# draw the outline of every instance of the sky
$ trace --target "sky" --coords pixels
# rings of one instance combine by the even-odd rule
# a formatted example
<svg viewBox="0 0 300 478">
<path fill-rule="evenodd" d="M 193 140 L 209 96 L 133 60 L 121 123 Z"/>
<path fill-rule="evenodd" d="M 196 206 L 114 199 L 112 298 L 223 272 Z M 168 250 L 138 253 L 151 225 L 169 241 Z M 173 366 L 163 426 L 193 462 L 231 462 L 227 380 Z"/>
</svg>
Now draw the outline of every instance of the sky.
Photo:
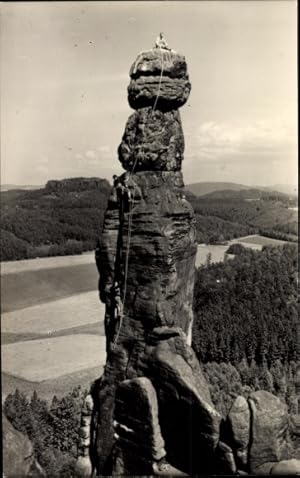
<svg viewBox="0 0 300 478">
<path fill-rule="evenodd" d="M 1 184 L 44 185 L 47 180 L 71 177 L 104 177 L 111 181 L 112 175 L 123 172 L 116 154 L 128 116 L 133 112 L 126 101 L 130 67 L 140 51 L 151 48 L 159 32 L 163 31 L 170 47 L 186 56 L 192 89 L 188 102 L 180 109 L 185 137 L 185 156 L 183 170 L 185 182 L 217 181 L 236 182 L 249 185 L 297 184 L 297 63 L 296 54 L 297 18 L 296 1 L 244 1 L 208 1 L 36 2 L 8 2 L 1 5 Z"/>
</svg>

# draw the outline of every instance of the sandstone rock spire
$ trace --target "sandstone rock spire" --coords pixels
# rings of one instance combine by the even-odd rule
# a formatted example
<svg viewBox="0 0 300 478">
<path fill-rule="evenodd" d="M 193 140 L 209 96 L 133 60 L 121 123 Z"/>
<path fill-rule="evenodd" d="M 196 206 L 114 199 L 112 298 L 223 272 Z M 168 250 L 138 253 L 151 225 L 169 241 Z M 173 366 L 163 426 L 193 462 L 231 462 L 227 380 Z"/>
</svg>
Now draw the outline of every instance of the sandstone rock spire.
<svg viewBox="0 0 300 478">
<path fill-rule="evenodd" d="M 192 309 L 195 257 L 197 248 L 194 213 L 184 194 L 184 185 L 181 170 L 184 148 L 184 138 L 178 109 L 186 102 L 191 88 L 184 55 L 157 48 L 140 54 L 130 69 L 130 83 L 128 89 L 128 102 L 135 111 L 128 119 L 118 152 L 120 163 L 129 174 L 124 194 L 124 174 L 116 182 L 106 212 L 100 247 L 99 259 L 101 271 L 100 278 L 100 298 L 106 304 L 105 329 L 107 340 L 107 361 L 104 374 L 96 394 L 98 404 L 95 408 L 97 427 L 101 432 L 97 438 L 98 470 L 103 472 L 109 465 L 114 442 L 113 420 L 115 393 L 117 385 L 125 380 L 143 375 L 144 362 L 154 329 L 160 328 L 163 336 L 168 337 L 168 329 L 179 328 L 189 339 L 193 315 Z M 123 305 L 122 322 L 116 317 L 116 284 L 119 289 Z M 123 196 L 130 191 L 130 201 Z"/>
</svg>

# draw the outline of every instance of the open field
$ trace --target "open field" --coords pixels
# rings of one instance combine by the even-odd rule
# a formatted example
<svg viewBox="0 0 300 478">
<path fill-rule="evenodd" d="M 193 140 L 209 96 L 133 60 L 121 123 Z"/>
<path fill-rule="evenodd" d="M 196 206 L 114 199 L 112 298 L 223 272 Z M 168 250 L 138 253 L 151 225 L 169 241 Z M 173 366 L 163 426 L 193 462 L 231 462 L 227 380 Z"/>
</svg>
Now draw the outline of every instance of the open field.
<svg viewBox="0 0 300 478">
<path fill-rule="evenodd" d="M 2 353 L 2 398 L 17 388 L 30 396 L 35 389 L 41 397 L 51 400 L 54 394 L 61 397 L 78 384 L 87 389 L 93 381 L 101 376 L 106 356 L 104 330 L 104 305 L 99 301 L 98 286 L 98 273 L 95 265 L 93 252 L 84 255 L 48 258 L 2 263 L 2 281 L 1 285 L 2 307 L 2 327 L 1 331 Z"/>
<path fill-rule="evenodd" d="M 224 257 L 225 253 L 229 246 L 227 244 L 226 246 L 220 245 L 198 245 L 198 247 L 196 259 L 196 267 L 200 267 L 202 265 L 206 264 L 208 254 L 212 255 L 211 256 L 211 263 L 219 262 L 224 260 Z"/>
<path fill-rule="evenodd" d="M 5 373 L 24 379 L 28 381 L 37 382 L 53 379 L 66 374 L 99 366 L 103 366 L 106 358 L 105 341 L 105 337 L 94 335 L 87 335 L 81 334 L 76 335 L 22 342 L 2 346 L 1 354 L 2 358 L 2 368 Z"/>
<path fill-rule="evenodd" d="M 81 326 L 58 330 L 51 333 L 50 337 L 60 337 L 68 335 L 79 334 L 99 335 L 103 336 L 105 335 L 104 328 L 104 323 L 99 320 L 99 321 Z M 2 331 L 1 336 L 1 344 L 6 344 L 25 341 L 30 340 L 35 340 L 45 338 L 49 338 L 49 334 L 36 334 L 32 332 L 24 333 L 19 333 L 9 332 L 3 333 Z"/>
<path fill-rule="evenodd" d="M 94 252 L 87 252 L 79 255 L 51 257 L 30 259 L 16 261 L 2 262 L 1 265 L 1 274 L 3 275 L 13 273 L 18 273 L 26 271 L 34 271 L 48 269 L 54 269 L 64 267 L 68 267 L 86 264 L 95 264 Z"/>
<path fill-rule="evenodd" d="M 93 291 L 97 289 L 98 283 L 98 272 L 94 263 L 87 264 L 75 265 L 53 268 L 30 270 L 23 270 L 19 272 L 4 274 L 1 281 L 1 308 L 2 312 L 7 312 L 48 302 L 84 292 Z M 54 264 L 57 258 L 54 258 Z"/>
<path fill-rule="evenodd" d="M 285 244 L 290 244 L 286 241 L 279 240 L 257 235 L 250 235 L 243 237 L 237 238 L 230 241 L 225 245 L 213 245 L 199 244 L 197 253 L 196 262 L 196 267 L 206 264 L 208 254 L 211 254 L 211 263 L 219 262 L 224 260 L 225 254 L 230 245 L 233 244 L 238 243 L 245 247 L 250 248 L 256 250 L 261 250 L 265 245 L 274 246 L 281 246 Z"/>
<path fill-rule="evenodd" d="M 15 333 L 24 334 L 28 333 L 43 334 L 51 334 L 57 331 L 103 321 L 104 313 L 104 306 L 99 299 L 98 291 L 94 291 L 83 293 L 66 298 L 5 313 L 2 314 L 2 333 Z"/>
<path fill-rule="evenodd" d="M 281 246 L 288 243 L 287 242 L 287 241 L 280 240 L 258 235 L 252 235 L 237 239 L 236 242 L 240 243 L 245 244 L 245 247 L 248 247 L 253 244 L 253 245 L 262 246 L 268 245 L 269 246 Z M 233 241 L 230 242 L 233 243 Z"/>
<path fill-rule="evenodd" d="M 258 243 L 252 242 L 254 243 L 245 243 L 241 242 L 247 239 L 255 236 L 247 236 L 244 238 L 238 238 L 230 241 L 225 245 L 213 245 L 199 244 L 198 247 L 196 261 L 196 267 L 206 264 L 208 255 L 209 254 L 211 255 L 210 262 L 213 263 L 224 261 L 225 254 L 230 245 L 236 243 L 240 243 L 246 247 L 250 247 L 256 250 L 262 250 L 262 245 Z M 259 235 L 255 237 L 260 237 Z"/>
</svg>

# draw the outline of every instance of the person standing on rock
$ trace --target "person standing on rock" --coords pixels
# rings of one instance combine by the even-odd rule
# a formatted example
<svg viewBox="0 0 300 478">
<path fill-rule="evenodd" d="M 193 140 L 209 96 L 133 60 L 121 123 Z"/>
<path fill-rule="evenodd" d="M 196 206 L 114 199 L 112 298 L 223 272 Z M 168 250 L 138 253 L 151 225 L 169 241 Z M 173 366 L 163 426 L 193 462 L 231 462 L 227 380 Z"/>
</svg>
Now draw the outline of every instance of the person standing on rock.
<svg viewBox="0 0 300 478">
<path fill-rule="evenodd" d="M 165 49 L 166 50 L 171 51 L 171 49 L 169 48 L 167 43 L 162 32 L 161 32 L 157 38 L 155 44 L 155 48 Z"/>
</svg>

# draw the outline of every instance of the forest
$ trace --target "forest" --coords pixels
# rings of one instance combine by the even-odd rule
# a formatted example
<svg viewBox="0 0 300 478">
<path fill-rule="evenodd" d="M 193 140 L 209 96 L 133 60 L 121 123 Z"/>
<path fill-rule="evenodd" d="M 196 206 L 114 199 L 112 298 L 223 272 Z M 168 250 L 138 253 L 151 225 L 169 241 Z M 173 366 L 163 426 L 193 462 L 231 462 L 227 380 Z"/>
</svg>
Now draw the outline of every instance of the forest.
<svg viewBox="0 0 300 478">
<path fill-rule="evenodd" d="M 287 403 L 291 413 L 297 414 L 299 405 L 296 390 L 296 377 L 299 372 L 300 351 L 298 333 L 297 285 L 298 286 L 297 247 L 291 244 L 280 247 L 265 246 L 262 251 L 254 251 L 235 243 L 228 249 L 228 253 L 235 254 L 234 258 L 218 263 L 202 266 L 197 269 L 194 296 L 193 346 L 198 358 L 204 365 L 204 369 L 213 388 L 213 397 L 221 412 L 225 412 L 230 405 L 230 394 L 262 388 L 278 395 Z"/>
<path fill-rule="evenodd" d="M 2 221 L 0 243 L 1 260 L 4 261 L 63 255 L 76 254 L 95 249 L 97 240 L 101 235 L 103 220 L 111 187 L 107 180 L 96 178 L 73 178 L 59 181 L 48 181 L 45 188 L 25 191 L 15 190 L 1 192 Z M 272 195 L 264 193 L 259 200 L 248 200 L 243 193 L 235 191 L 221 191 L 198 197 L 186 190 L 186 197 L 191 203 L 195 211 L 198 243 L 219 244 L 238 237 L 259 233 L 273 238 L 296 242 L 298 238 L 297 212 L 288 208 L 296 202 L 285 194 Z"/>
<path fill-rule="evenodd" d="M 111 187 L 107 181 L 102 179 L 94 179 L 77 178 L 59 181 L 49 181 L 44 189 L 25 191 L 13 190 L 1 193 L 2 209 L 1 238 L 1 260 L 14 260 L 63 255 L 78 254 L 95 248 L 97 240 L 101 232 L 107 202 Z"/>
<path fill-rule="evenodd" d="M 77 387 L 58 400 L 55 395 L 50 404 L 45 400 L 40 399 L 35 391 L 30 398 L 17 389 L 14 394 L 9 394 L 6 398 L 3 406 L 3 410 L 6 416 L 17 430 L 25 434 L 32 442 L 35 457 L 41 466 L 47 477 L 64 477 L 83 478 L 76 464 L 77 450 L 80 437 L 79 433 L 80 429 L 81 409 L 83 401 L 87 391 Z"/>
</svg>

